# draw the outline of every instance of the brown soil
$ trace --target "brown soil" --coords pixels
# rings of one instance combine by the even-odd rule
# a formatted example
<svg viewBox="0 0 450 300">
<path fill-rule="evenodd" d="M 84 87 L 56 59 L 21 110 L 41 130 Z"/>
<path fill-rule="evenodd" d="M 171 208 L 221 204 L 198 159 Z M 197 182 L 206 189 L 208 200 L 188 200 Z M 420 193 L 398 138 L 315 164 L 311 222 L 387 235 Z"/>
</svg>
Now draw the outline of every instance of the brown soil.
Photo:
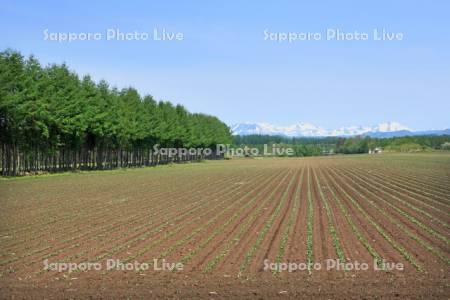
<svg viewBox="0 0 450 300">
<path fill-rule="evenodd" d="M 0 180 L 0 298 L 78 299 L 91 298 L 228 298 L 232 299 L 299 298 L 339 299 L 404 298 L 449 298 L 450 248 L 448 242 L 431 234 L 394 209 L 391 204 L 441 235 L 449 238 L 450 195 L 447 187 L 441 185 L 450 177 L 449 155 L 414 156 L 343 156 L 317 158 L 241 159 L 133 170 L 36 178 Z M 156 258 L 165 258 L 168 263 L 177 263 L 192 253 L 183 271 L 92 271 L 63 272 L 43 270 L 43 260 L 48 258 L 50 262 L 100 262 L 103 266 L 107 258 L 150 263 Z M 281 244 L 286 241 L 280 263 L 306 264 L 307 259 L 308 190 L 311 194 L 313 207 L 313 260 L 323 266 L 322 270 L 287 272 L 264 271 L 264 259 L 274 264 L 281 253 Z M 352 271 L 325 270 L 325 261 L 338 258 L 329 222 L 333 225 L 346 261 L 367 263 L 370 270 Z M 362 237 L 381 257 L 392 263 L 402 263 L 406 270 L 378 271 L 373 269 L 373 258 L 363 240 L 356 235 L 339 203 L 344 207 Z M 433 247 L 429 249 L 405 233 L 405 229 Z M 424 269 L 419 272 L 408 260 L 407 253 Z M 330 218 L 326 213 L 325 199 L 332 213 Z M 411 205 L 431 215 L 412 209 Z M 352 199 L 362 208 L 362 213 Z M 289 227 L 289 235 L 283 236 Z"/>
</svg>

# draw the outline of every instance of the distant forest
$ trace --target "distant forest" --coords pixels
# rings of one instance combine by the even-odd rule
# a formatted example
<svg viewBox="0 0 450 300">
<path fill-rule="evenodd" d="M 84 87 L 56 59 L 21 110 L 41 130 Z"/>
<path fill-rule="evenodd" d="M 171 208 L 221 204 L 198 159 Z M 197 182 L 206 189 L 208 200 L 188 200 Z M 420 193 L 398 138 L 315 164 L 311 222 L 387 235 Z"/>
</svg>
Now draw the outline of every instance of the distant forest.
<svg viewBox="0 0 450 300">
<path fill-rule="evenodd" d="M 0 53 L 0 114 L 1 174 L 6 175 L 16 175 L 24 172 L 45 171 L 58 171 L 72 169 L 102 169 L 107 168 L 146 165 L 169 161 L 164 157 L 154 157 L 150 149 L 156 144 L 166 147 L 209 147 L 214 148 L 216 144 L 227 144 L 231 142 L 230 129 L 216 117 L 198 113 L 190 113 L 182 106 L 163 101 L 157 101 L 150 95 L 140 96 L 136 89 L 130 87 L 119 90 L 111 86 L 105 81 L 95 82 L 88 76 L 80 77 L 64 64 L 43 66 L 34 57 L 24 58 L 19 52 L 7 50 Z M 180 160 L 198 159 L 196 157 L 179 157 Z"/>
<path fill-rule="evenodd" d="M 259 135 L 247 135 L 245 136 L 233 136 L 233 142 L 235 146 L 245 146 L 261 148 L 265 144 L 269 145 L 276 144 L 282 147 L 290 147 L 294 149 L 296 156 L 312 156 L 325 155 L 334 153 L 349 154 L 367 153 L 376 148 L 382 148 L 383 151 L 394 152 L 415 152 L 433 150 L 450 150 L 450 135 L 434 136 L 429 135 L 425 136 L 414 136 L 383 138 L 374 138 L 366 136 L 346 137 L 335 137 L 313 138 L 304 137 L 298 138 L 293 138 L 281 136 Z"/>
<path fill-rule="evenodd" d="M 54 172 L 59 171 L 83 169 L 108 169 L 122 167 L 154 165 L 174 161 L 184 161 L 215 157 L 215 152 L 209 157 L 187 154 L 170 157 L 152 152 L 153 146 L 158 145 L 162 148 L 210 148 L 214 150 L 217 144 L 230 144 L 260 147 L 264 144 L 275 144 L 294 148 L 296 156 L 309 156 L 336 153 L 366 153 L 371 149 L 381 147 L 386 151 L 399 151 L 408 152 L 450 148 L 450 136 L 420 136 L 382 139 L 366 137 L 290 138 L 278 136 L 253 135 L 247 136 L 231 136 L 229 127 L 216 117 L 199 113 L 190 113 L 183 106 L 164 101 L 157 101 L 150 95 L 141 96 L 133 87 L 119 89 L 110 86 L 106 81 L 95 82 L 88 76 L 81 77 L 64 64 L 43 66 L 33 57 L 24 58 L 19 52 L 7 50 L 0 53 L 0 173 L 7 176 L 50 171 Z"/>
</svg>

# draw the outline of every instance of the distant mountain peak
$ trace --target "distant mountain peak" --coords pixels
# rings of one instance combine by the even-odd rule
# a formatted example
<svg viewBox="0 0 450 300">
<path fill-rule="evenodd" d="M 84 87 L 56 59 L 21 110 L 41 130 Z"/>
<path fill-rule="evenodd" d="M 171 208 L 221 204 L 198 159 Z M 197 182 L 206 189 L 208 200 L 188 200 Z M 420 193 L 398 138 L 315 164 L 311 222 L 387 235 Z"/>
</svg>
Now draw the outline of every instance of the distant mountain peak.
<svg viewBox="0 0 450 300">
<path fill-rule="evenodd" d="M 372 131 L 379 132 L 386 132 L 405 131 L 412 131 L 411 129 L 397 122 L 383 122 L 372 128 Z"/>
<path fill-rule="evenodd" d="M 406 135 L 431 134 L 435 135 L 444 134 L 449 134 L 448 130 L 438 131 L 430 131 L 414 132 L 408 127 L 394 121 L 387 122 L 383 122 L 374 126 L 349 126 L 332 129 L 326 129 L 307 122 L 299 122 L 285 126 L 274 125 L 266 122 L 256 123 L 247 122 L 235 124 L 231 126 L 232 131 L 234 135 L 249 135 L 253 134 L 268 135 L 278 135 L 292 137 L 305 137 L 348 136 L 364 135 L 380 137 L 405 136 Z"/>
</svg>

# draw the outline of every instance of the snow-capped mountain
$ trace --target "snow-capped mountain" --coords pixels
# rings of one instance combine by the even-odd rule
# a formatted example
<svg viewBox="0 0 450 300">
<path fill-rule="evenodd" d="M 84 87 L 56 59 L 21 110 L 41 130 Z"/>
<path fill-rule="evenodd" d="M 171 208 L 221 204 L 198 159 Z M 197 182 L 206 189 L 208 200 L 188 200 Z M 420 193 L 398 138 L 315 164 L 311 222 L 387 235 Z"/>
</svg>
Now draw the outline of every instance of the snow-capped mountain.
<svg viewBox="0 0 450 300">
<path fill-rule="evenodd" d="M 386 132 L 405 131 L 412 131 L 411 129 L 399 123 L 395 122 L 383 122 L 385 123 L 381 123 L 373 127 L 371 131 L 374 132 Z"/>
<path fill-rule="evenodd" d="M 234 135 L 249 135 L 253 134 L 266 135 L 279 135 L 291 137 L 309 137 L 346 136 L 367 135 L 377 137 L 386 137 L 412 135 L 423 134 L 427 134 L 427 131 L 423 132 L 414 132 L 409 128 L 397 122 L 386 122 L 373 126 L 355 126 L 343 127 L 335 129 L 327 129 L 308 123 L 301 122 L 286 126 L 280 126 L 267 123 L 251 123 L 247 122 L 233 125 L 231 129 Z M 430 131 L 430 134 L 448 134 L 448 130 L 442 131 Z"/>
</svg>

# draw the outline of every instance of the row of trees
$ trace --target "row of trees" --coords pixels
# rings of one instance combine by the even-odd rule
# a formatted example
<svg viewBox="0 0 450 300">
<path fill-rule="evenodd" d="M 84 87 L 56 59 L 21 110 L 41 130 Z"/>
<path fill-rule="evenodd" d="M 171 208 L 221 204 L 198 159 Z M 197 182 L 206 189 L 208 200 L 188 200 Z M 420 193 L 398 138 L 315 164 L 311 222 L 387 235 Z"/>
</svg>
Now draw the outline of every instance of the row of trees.
<svg viewBox="0 0 450 300">
<path fill-rule="evenodd" d="M 147 95 L 143 97 L 133 88 L 118 89 L 110 86 L 105 81 L 95 82 L 88 76 L 80 77 L 64 64 L 60 65 L 55 64 L 44 67 L 33 57 L 25 58 L 17 51 L 7 50 L 0 53 L 0 117 L 1 171 L 3 175 L 16 175 L 24 172 L 43 171 L 56 171 L 83 168 L 93 168 L 100 169 L 127 166 L 136 166 L 154 164 L 177 160 L 199 159 L 198 155 L 185 155 L 173 158 L 156 155 L 151 150 L 154 145 L 167 148 L 214 148 L 217 143 L 226 144 L 232 142 L 229 128 L 216 117 L 198 113 L 190 113 L 182 106 L 163 101 L 158 102 L 151 96 Z"/>
<path fill-rule="evenodd" d="M 445 143 L 450 142 L 450 136 L 446 135 L 435 136 L 433 135 L 427 135 L 423 136 L 406 136 L 402 137 L 380 138 L 364 137 L 340 138 L 336 146 L 336 152 L 339 153 L 349 154 L 358 153 L 366 153 L 370 150 L 372 150 L 377 147 L 382 147 L 385 151 L 398 152 L 414 152 L 430 150 L 449 150 L 444 147 Z"/>
<path fill-rule="evenodd" d="M 388 151 L 409 152 L 422 151 L 430 149 L 441 150 L 449 150 L 450 136 L 446 135 L 438 136 L 412 136 L 385 138 L 374 138 L 367 136 L 310 138 L 306 137 L 294 138 L 280 136 L 260 135 L 248 135 L 246 136 L 234 136 L 233 141 L 235 146 L 244 146 L 260 148 L 262 149 L 264 144 L 271 145 L 276 143 L 280 147 L 288 147 L 293 149 L 296 156 L 311 156 L 326 155 L 334 153 L 350 154 L 367 153 L 377 147 L 380 147 Z"/>
</svg>

